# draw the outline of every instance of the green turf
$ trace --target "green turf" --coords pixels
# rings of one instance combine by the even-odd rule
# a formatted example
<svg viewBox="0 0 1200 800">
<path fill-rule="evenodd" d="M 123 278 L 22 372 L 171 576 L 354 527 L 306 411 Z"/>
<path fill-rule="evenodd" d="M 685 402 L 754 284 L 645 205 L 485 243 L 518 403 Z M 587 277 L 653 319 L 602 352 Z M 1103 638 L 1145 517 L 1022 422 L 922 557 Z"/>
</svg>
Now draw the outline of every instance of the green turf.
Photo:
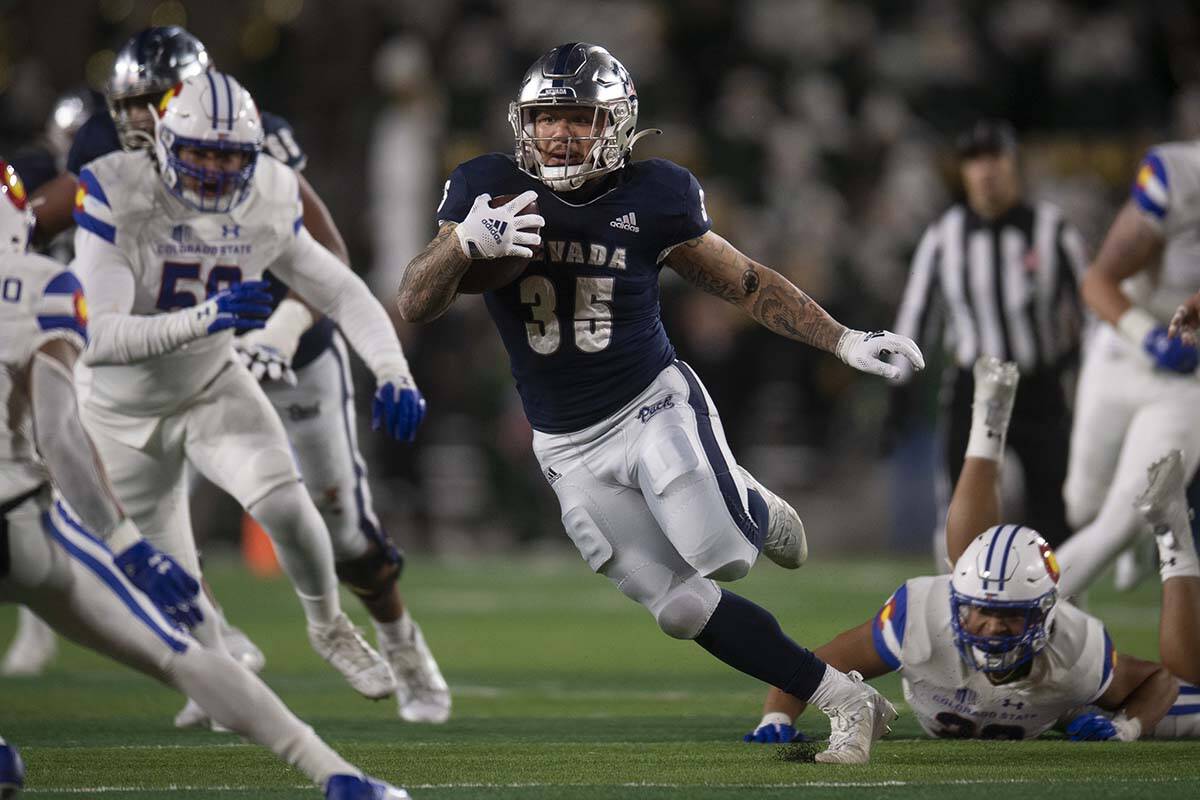
<svg viewBox="0 0 1200 800">
<path fill-rule="evenodd" d="M 650 617 L 575 560 L 531 559 L 442 564 L 417 561 L 407 571 L 403 586 L 456 694 L 453 720 L 443 727 L 401 724 L 390 703 L 362 701 L 307 648 L 298 607 L 286 582 L 251 580 L 232 567 L 210 569 L 210 576 L 232 619 L 254 636 L 269 656 L 264 677 L 291 706 L 347 757 L 379 776 L 410 787 L 417 798 L 518 798 L 530 800 L 781 798 L 956 796 L 1009 790 L 1025 798 L 1200 797 L 1200 741 L 1079 745 L 1053 737 L 1035 742 L 957 742 L 924 740 L 911 715 L 903 715 L 868 767 L 836 767 L 785 759 L 786 748 L 743 745 L 738 738 L 756 722 L 763 692 L 756 683 L 721 666 L 692 643 L 672 641 L 658 632 Z M 0 733 L 21 748 L 28 765 L 30 798 L 282 798 L 318 796 L 299 773 L 229 735 L 175 731 L 169 723 L 181 699 L 150 681 L 68 645 L 51 671 L 39 679 L 0 680 Z M 813 645 L 870 615 L 903 578 L 920 573 L 926 562 L 816 562 L 794 574 L 763 563 L 739 590 L 775 611 L 789 633 Z M 1154 581 L 1128 597 L 1096 592 L 1091 609 L 1105 618 L 1119 649 L 1147 657 L 1156 654 L 1157 585 Z M 828 733 L 820 715 L 806 716 L 801 727 L 814 735 Z M 10 637 L 14 612 L 0 610 L 0 642 Z M 878 683 L 889 698 L 901 700 L 897 679 Z"/>
</svg>

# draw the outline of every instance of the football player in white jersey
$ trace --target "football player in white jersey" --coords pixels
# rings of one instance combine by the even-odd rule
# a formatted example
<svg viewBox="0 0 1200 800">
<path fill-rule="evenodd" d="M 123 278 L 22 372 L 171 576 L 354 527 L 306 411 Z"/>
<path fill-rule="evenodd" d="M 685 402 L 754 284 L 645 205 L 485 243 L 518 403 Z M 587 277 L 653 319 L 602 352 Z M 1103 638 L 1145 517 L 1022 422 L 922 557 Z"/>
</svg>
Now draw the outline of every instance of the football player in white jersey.
<svg viewBox="0 0 1200 800">
<path fill-rule="evenodd" d="M 87 304 L 79 280 L 57 262 L 25 251 L 34 223 L 18 175 L 0 160 L 0 601 L 25 603 L 65 636 L 196 698 L 215 720 L 275 753 L 305 773 L 334 800 L 402 800 L 408 793 L 367 777 L 343 759 L 286 708 L 263 682 L 219 650 L 206 648 L 177 626 L 199 623 L 198 582 L 175 561 L 142 538 L 139 529 L 115 497 L 97 453 L 80 420 L 72 369 L 89 338 Z M 14 748 L 0 739 L 0 794 L 22 787 L 23 768 Z"/>
<path fill-rule="evenodd" d="M 193 573 L 199 569 L 189 526 L 184 461 L 239 501 L 269 534 L 304 607 L 311 644 L 361 693 L 374 699 L 394 694 L 397 685 L 389 665 L 368 645 L 341 610 L 329 534 L 300 478 L 281 424 L 253 377 L 232 353 L 232 332 L 260 328 L 270 310 L 261 277 L 267 268 L 336 322 L 378 379 L 374 413 L 394 438 L 410 438 L 425 408 L 386 313 L 357 277 L 303 228 L 296 173 L 272 158 L 259 158 L 263 136 L 257 108 L 249 94 L 230 76 L 211 70 L 178 83 L 159 104 L 154 151 L 115 152 L 89 163 L 80 173 L 76 207 L 76 269 L 93 301 L 94 333 L 82 360 L 91 371 L 91 385 L 82 412 L 121 499 L 141 528 L 163 538 L 159 544 Z M 215 624 L 202 623 L 196 631 L 202 642 L 222 645 Z"/>
<path fill-rule="evenodd" d="M 1083 591 L 1115 556 L 1134 542 L 1146 528 L 1133 507 L 1147 464 L 1171 449 L 1182 448 L 1185 478 L 1190 482 L 1200 461 L 1200 383 L 1196 345 L 1168 335 L 1167 326 L 1178 306 L 1200 286 L 1200 141 L 1161 144 L 1150 151 L 1140 166 L 1131 196 L 1114 221 L 1097 256 L 1085 274 L 1081 289 L 1088 306 L 1101 319 L 1089 341 L 1079 383 L 1064 496 L 1074 535 L 1057 550 L 1061 560 L 1072 567 L 1064 574 L 1062 591 L 1069 596 Z"/>
<path fill-rule="evenodd" d="M 1016 366 L 985 357 L 975 365 L 976 389 L 971 432 L 964 469 L 957 484 L 947 518 L 947 548 L 955 562 L 951 574 L 909 580 L 894 593 L 874 617 L 814 651 L 829 663 L 873 677 L 899 670 L 906 698 L 926 733 L 936 737 L 1030 739 L 1060 724 L 1076 740 L 1200 737 L 1200 689 L 1178 679 L 1194 680 L 1200 669 L 1200 633 L 1194 629 L 1200 601 L 1189 607 L 1186 592 L 1200 598 L 1200 574 L 1188 525 L 1181 462 L 1177 451 L 1150 467 L 1150 485 L 1137 500 L 1143 516 L 1163 532 L 1158 541 L 1164 557 L 1164 584 L 1162 665 L 1117 653 L 1102 623 L 1060 598 L 1060 569 L 1054 553 L 1036 531 L 1019 525 L 998 525 L 1000 461 L 1018 377 Z M 775 689 L 768 696 L 761 724 L 744 740 L 764 743 L 794 740 L 794 720 L 804 705 Z M 1190 641 L 1190 656 L 1184 643 L 1170 652 L 1169 638 Z M 1195 658 L 1190 670 L 1180 667 Z"/>
</svg>

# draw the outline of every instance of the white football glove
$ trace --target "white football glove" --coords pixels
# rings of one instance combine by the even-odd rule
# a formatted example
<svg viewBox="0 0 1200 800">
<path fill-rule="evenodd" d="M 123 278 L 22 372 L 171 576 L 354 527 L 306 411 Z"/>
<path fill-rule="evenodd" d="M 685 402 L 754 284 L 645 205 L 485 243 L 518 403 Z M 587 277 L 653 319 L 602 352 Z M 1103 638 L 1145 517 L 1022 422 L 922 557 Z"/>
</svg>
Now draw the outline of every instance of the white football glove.
<svg viewBox="0 0 1200 800">
<path fill-rule="evenodd" d="M 268 320 L 266 326 L 260 330 L 255 330 L 234 339 L 234 348 L 239 358 L 257 381 L 281 381 L 290 386 L 296 386 L 297 379 L 291 363 L 302 335 L 314 322 L 311 312 L 301 303 L 290 298 L 285 298 Z"/>
<path fill-rule="evenodd" d="M 472 260 L 489 260 L 512 256 L 531 258 L 533 254 L 532 247 L 541 246 L 541 237 L 538 231 L 545 223 L 545 219 L 537 214 L 519 215 L 520 211 L 537 198 L 537 192 L 530 190 L 519 195 L 500 207 L 493 209 L 490 205 L 491 195 L 484 193 L 476 198 L 468 215 L 455 229 L 463 253 Z"/>
<path fill-rule="evenodd" d="M 860 371 L 881 376 L 893 382 L 901 380 L 906 372 L 899 367 L 891 364 L 885 359 L 892 354 L 898 354 L 904 358 L 917 370 L 923 369 L 925 365 L 923 357 L 915 342 L 906 337 L 887 331 L 875 331 L 867 332 L 848 329 L 839 340 L 835 350 L 836 354 L 843 362 Z"/>
</svg>

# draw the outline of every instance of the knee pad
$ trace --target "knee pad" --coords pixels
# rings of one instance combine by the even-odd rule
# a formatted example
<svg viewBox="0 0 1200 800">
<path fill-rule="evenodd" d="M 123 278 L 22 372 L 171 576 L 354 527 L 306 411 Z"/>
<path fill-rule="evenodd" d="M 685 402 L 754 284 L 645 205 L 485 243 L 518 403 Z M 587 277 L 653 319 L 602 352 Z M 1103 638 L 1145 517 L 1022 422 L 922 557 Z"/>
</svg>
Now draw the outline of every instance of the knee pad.
<svg viewBox="0 0 1200 800">
<path fill-rule="evenodd" d="M 622 592 L 648 609 L 664 633 L 676 639 L 693 639 L 702 631 L 720 599 L 720 591 L 712 582 L 697 575 L 682 578 L 665 566 L 653 563 L 647 563 L 626 577 L 618 586 Z"/>
<path fill-rule="evenodd" d="M 359 558 L 335 563 L 335 569 L 338 579 L 355 595 L 368 601 L 377 599 L 386 594 L 399 579 L 404 565 L 404 555 L 389 539 L 385 545 L 373 544 L 370 550 Z"/>
<path fill-rule="evenodd" d="M 639 460 L 639 466 L 643 473 L 643 486 L 647 485 L 657 495 L 661 496 L 674 486 L 693 483 L 704 476 L 704 467 L 707 463 L 697 452 L 686 430 L 677 424 L 671 424 L 663 427 L 653 434 L 653 439 L 643 448 Z"/>
</svg>

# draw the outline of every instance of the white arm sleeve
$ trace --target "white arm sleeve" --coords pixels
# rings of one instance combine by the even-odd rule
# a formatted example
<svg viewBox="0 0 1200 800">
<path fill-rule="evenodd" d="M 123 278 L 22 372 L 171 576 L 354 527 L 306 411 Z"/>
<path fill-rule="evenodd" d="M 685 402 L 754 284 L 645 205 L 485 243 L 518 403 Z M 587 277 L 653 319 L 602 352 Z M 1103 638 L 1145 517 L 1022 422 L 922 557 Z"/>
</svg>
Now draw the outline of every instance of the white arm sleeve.
<svg viewBox="0 0 1200 800">
<path fill-rule="evenodd" d="M 301 227 L 293 244 L 270 268 L 271 272 L 307 301 L 335 321 L 356 351 L 379 381 L 395 377 L 412 378 L 398 338 L 389 317 L 362 280 L 328 250 L 317 242 L 306 229 Z"/>
<path fill-rule="evenodd" d="M 119 248 L 82 228 L 78 228 L 75 236 L 76 258 L 72 266 L 84 287 L 89 306 L 89 343 L 83 354 L 83 362 L 90 366 L 130 363 L 165 354 L 206 334 L 207 327 L 195 308 L 151 316 L 131 315 L 135 288 L 134 275 L 126 257 Z"/>
<path fill-rule="evenodd" d="M 135 543 L 140 538 L 135 527 L 125 519 L 125 515 L 112 491 L 98 455 L 78 416 L 78 407 L 72 374 L 60 360 L 37 351 L 31 360 L 30 374 L 34 436 L 38 450 L 47 466 L 56 487 L 88 529 L 106 539 L 116 553 Z"/>
</svg>

